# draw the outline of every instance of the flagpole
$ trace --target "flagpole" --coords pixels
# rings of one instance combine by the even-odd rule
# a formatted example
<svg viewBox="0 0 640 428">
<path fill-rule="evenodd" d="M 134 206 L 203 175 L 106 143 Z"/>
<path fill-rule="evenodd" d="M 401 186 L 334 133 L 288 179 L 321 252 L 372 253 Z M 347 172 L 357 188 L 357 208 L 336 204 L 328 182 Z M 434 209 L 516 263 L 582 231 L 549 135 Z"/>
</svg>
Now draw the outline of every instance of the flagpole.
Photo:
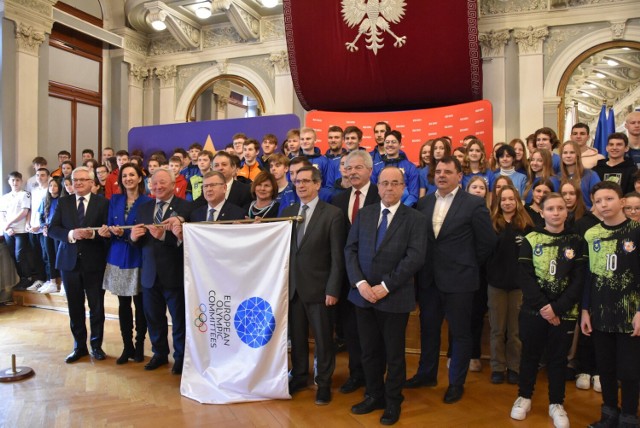
<svg viewBox="0 0 640 428">
<path fill-rule="evenodd" d="M 303 221 L 303 216 L 287 216 L 289 217 L 265 218 L 256 220 L 256 219 L 227 220 L 213 221 L 189 222 L 183 222 L 190 224 L 240 224 L 263 223 L 267 222 L 290 221 L 294 221 L 299 222 Z M 141 225 L 147 228 L 154 227 L 164 227 L 164 224 L 145 224 Z M 118 226 L 114 226 L 124 230 L 133 228 L 140 225 L 128 225 Z M 89 227 L 87 228 L 79 228 L 81 229 L 97 231 L 102 227 Z"/>
</svg>

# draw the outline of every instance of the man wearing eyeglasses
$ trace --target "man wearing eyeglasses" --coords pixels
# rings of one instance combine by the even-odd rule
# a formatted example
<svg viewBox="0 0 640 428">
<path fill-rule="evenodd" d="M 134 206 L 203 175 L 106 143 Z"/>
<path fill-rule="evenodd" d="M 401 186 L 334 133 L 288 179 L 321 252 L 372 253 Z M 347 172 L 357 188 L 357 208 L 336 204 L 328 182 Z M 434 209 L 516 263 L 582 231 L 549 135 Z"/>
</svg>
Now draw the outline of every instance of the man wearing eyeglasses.
<svg viewBox="0 0 640 428">
<path fill-rule="evenodd" d="M 405 332 L 410 313 L 415 307 L 415 293 L 413 276 L 424 264 L 426 249 L 426 218 L 420 213 L 400 203 L 405 185 L 402 172 L 397 167 L 387 167 L 381 172 L 377 190 L 382 201 L 363 208 L 353 222 L 345 250 L 345 258 L 350 286 L 349 299 L 356 307 L 357 326 L 362 346 L 362 361 L 366 383 L 365 399 L 351 408 L 353 414 L 366 414 L 378 409 L 385 409 L 380 421 L 383 425 L 391 425 L 398 421 L 403 398 L 402 390 L 406 377 L 405 344 Z"/>
<path fill-rule="evenodd" d="M 103 277 L 106 264 L 106 253 L 108 242 L 99 236 L 91 227 L 99 227 L 107 223 L 109 203 L 103 196 L 91 194 L 91 190 L 94 183 L 94 173 L 86 167 L 78 167 L 72 173 L 72 181 L 75 194 L 71 197 L 60 198 L 48 232 L 50 237 L 60 242 L 57 253 L 56 268 L 60 270 L 67 297 L 71 329 L 74 339 L 74 351 L 66 357 L 66 363 L 72 363 L 89 354 L 87 346 L 87 331 L 85 323 L 85 295 L 89 306 L 90 316 L 90 336 L 91 354 L 95 360 L 103 360 L 107 357 L 102 349 L 104 322 L 104 291 L 102 287 Z"/>
<path fill-rule="evenodd" d="M 212 221 L 235 220 L 244 219 L 247 211 L 225 200 L 225 195 L 227 186 L 225 178 L 223 174 L 217 171 L 205 172 L 202 188 L 203 194 L 207 204 L 194 210 L 191 216 L 191 221 Z"/>
<path fill-rule="evenodd" d="M 297 171 L 294 183 L 300 202 L 287 207 L 283 212 L 283 216 L 300 216 L 304 219 L 296 225 L 292 235 L 289 278 L 289 329 L 292 345 L 291 349 L 292 375 L 288 390 L 292 394 L 307 387 L 309 372 L 309 360 L 308 331 L 310 326 L 315 339 L 315 352 L 317 359 L 317 375 L 315 379 L 318 386 L 315 403 L 319 405 L 327 405 L 331 400 L 331 380 L 335 367 L 335 356 L 333 348 L 333 333 L 331 311 L 338 300 L 344 279 L 344 263 L 345 221 L 340 209 L 321 201 L 318 195 L 322 182 L 319 170 L 312 166 L 304 166 Z"/>
</svg>

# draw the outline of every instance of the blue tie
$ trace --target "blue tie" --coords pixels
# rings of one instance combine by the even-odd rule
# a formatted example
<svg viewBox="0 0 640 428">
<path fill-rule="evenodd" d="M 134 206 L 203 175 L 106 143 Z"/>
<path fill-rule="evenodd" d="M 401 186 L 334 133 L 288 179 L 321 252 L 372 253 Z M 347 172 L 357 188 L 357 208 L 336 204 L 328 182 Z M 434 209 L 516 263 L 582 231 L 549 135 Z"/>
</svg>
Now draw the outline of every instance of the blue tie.
<svg viewBox="0 0 640 428">
<path fill-rule="evenodd" d="M 161 201 L 157 203 L 157 210 L 155 215 L 154 222 L 156 224 L 162 223 L 163 214 L 163 208 L 166 203 L 167 202 Z"/>
<path fill-rule="evenodd" d="M 85 198 L 83 197 L 79 197 L 78 200 L 78 206 L 77 211 L 78 223 L 81 227 L 83 225 L 85 217 L 85 208 L 84 204 Z"/>
<path fill-rule="evenodd" d="M 208 212 L 208 216 L 207 221 L 209 222 L 213 222 L 214 220 L 214 214 L 216 210 L 214 208 L 210 208 Z"/>
<path fill-rule="evenodd" d="M 379 248 L 379 247 L 383 240 L 387 230 L 388 223 L 388 219 L 387 217 L 390 212 L 389 209 L 385 208 L 382 212 L 382 218 L 379 226 L 377 232 L 376 243 L 375 248 L 376 252 Z"/>
</svg>

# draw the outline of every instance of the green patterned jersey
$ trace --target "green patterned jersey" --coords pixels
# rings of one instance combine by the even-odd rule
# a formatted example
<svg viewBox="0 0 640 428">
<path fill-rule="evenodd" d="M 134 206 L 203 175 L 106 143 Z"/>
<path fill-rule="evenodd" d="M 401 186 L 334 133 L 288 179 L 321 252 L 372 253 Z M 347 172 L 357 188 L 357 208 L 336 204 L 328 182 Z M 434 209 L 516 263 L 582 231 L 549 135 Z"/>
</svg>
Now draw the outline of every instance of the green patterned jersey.
<svg viewBox="0 0 640 428">
<path fill-rule="evenodd" d="M 523 293 L 523 310 L 532 314 L 537 313 L 547 304 L 551 304 L 555 314 L 559 316 L 564 320 L 576 320 L 578 315 L 578 306 L 584 281 L 584 273 L 583 240 L 578 234 L 563 232 L 556 234 L 539 228 L 527 235 L 521 248 L 519 260 L 520 270 L 520 282 Z"/>
<path fill-rule="evenodd" d="M 640 308 L 640 258 L 637 246 L 640 239 L 640 224 L 629 219 L 617 226 L 609 226 L 601 223 L 589 229 L 585 234 L 585 239 L 587 243 L 587 255 L 589 260 L 590 280 L 585 300 L 584 307 L 590 310 L 592 327 L 600 331 L 609 332 L 630 333 L 634 330 L 631 323 L 635 314 Z"/>
</svg>

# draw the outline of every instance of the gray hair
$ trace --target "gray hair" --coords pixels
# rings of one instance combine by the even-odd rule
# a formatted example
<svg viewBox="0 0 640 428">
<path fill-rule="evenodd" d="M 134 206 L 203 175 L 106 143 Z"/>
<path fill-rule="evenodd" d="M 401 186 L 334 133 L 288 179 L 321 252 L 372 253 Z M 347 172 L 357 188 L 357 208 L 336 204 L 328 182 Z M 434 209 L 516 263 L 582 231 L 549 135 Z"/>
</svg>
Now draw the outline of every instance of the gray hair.
<svg viewBox="0 0 640 428">
<path fill-rule="evenodd" d="M 365 166 L 370 169 L 374 168 L 373 167 L 373 162 L 371 157 L 369 153 L 364 150 L 355 150 L 347 154 L 345 158 L 345 165 L 347 165 L 350 161 L 354 159 L 359 158 L 363 161 Z"/>
<path fill-rule="evenodd" d="M 154 177 L 159 174 L 161 173 L 165 173 L 170 177 L 171 183 L 175 183 L 176 178 L 173 173 L 169 170 L 165 168 L 159 168 L 152 174 L 151 179 L 153 182 Z"/>
<path fill-rule="evenodd" d="M 75 176 L 76 172 L 83 171 L 88 173 L 91 180 L 95 180 L 95 176 L 94 171 L 85 166 L 79 166 L 72 171 L 71 176 L 73 178 Z"/>
</svg>

